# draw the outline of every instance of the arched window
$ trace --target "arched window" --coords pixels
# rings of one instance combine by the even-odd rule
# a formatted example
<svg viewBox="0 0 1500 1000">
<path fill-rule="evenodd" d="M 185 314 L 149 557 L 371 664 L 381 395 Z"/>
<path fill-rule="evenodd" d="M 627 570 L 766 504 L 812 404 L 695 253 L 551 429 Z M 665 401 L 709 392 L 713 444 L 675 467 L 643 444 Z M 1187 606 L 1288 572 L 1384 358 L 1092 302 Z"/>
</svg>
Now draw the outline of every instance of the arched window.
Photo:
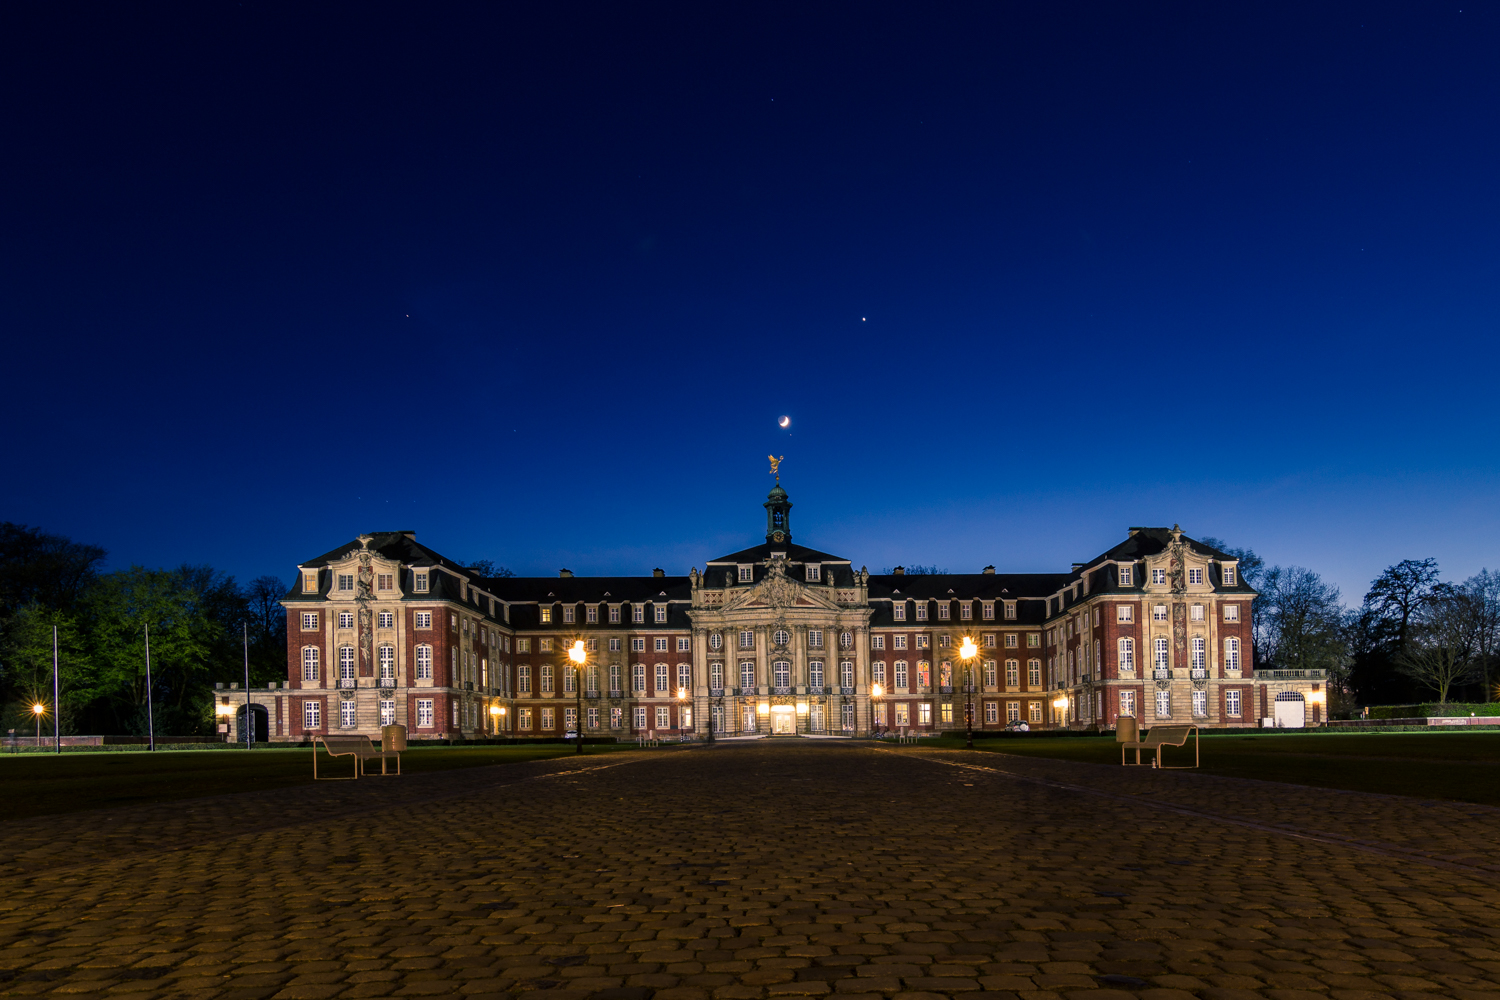
<svg viewBox="0 0 1500 1000">
<path fill-rule="evenodd" d="M 550 664 L 545 664 L 541 666 L 539 674 L 540 686 L 540 692 L 545 694 L 553 692 L 554 677 L 553 668 Z"/>
<path fill-rule="evenodd" d="M 1164 670 L 1168 668 L 1169 662 L 1169 645 L 1167 637 L 1157 637 L 1154 642 L 1154 668 L 1160 670 Z"/>
<path fill-rule="evenodd" d="M 415 647 L 416 675 L 418 679 L 429 680 L 433 678 L 433 646 L 423 644 Z"/>
<path fill-rule="evenodd" d="M 341 682 L 350 682 L 340 686 L 352 687 L 355 676 L 355 651 L 353 647 L 348 645 L 339 647 L 339 676 Z"/>
<path fill-rule="evenodd" d="M 610 690 L 612 694 L 617 694 L 622 692 L 621 681 L 621 666 L 618 664 L 612 664 L 609 668 Z"/>
<path fill-rule="evenodd" d="M 894 662 L 894 668 L 895 686 L 899 689 L 906 689 L 908 686 L 908 662 L 899 660 Z"/>
<path fill-rule="evenodd" d="M 724 684 L 724 677 L 723 664 L 719 662 L 710 663 L 710 687 L 712 691 L 717 692 L 722 691 Z"/>
<path fill-rule="evenodd" d="M 1133 638 L 1123 637 L 1118 640 L 1118 667 L 1123 670 L 1134 670 L 1134 643 Z"/>
<path fill-rule="evenodd" d="M 740 664 L 740 685 L 742 689 L 748 691 L 756 686 L 755 681 L 755 666 L 753 661 L 742 661 Z"/>
<path fill-rule="evenodd" d="M 789 661 L 783 660 L 778 660 L 773 662 L 773 684 L 779 688 L 786 688 L 790 686 L 790 671 L 791 665 Z"/>
<path fill-rule="evenodd" d="M 383 644 L 378 651 L 379 675 L 382 680 L 393 681 L 395 674 L 395 650 L 393 646 Z"/>
<path fill-rule="evenodd" d="M 1205 641 L 1203 637 L 1199 636 L 1194 636 L 1191 640 L 1191 670 L 1200 671 L 1205 669 Z"/>
<path fill-rule="evenodd" d="M 1096 672 L 1102 672 L 1102 649 L 1100 641 L 1096 639 L 1094 642 L 1095 664 L 1095 668 Z M 1096 608 L 1096 615 L 1098 609 Z"/>
<path fill-rule="evenodd" d="M 1229 670 L 1236 670 L 1240 669 L 1240 639 L 1233 637 L 1225 639 L 1225 668 Z"/>
<path fill-rule="evenodd" d="M 304 647 L 303 652 L 303 681 L 317 682 L 320 676 L 319 649 L 315 647 Z"/>
<path fill-rule="evenodd" d="M 817 660 L 809 662 L 809 683 L 812 688 L 817 689 L 822 689 L 825 685 L 824 665 L 823 661 Z"/>
<path fill-rule="evenodd" d="M 854 673 L 852 661 L 842 661 L 840 664 L 840 681 L 842 686 L 846 688 L 852 688 L 854 685 Z"/>
</svg>

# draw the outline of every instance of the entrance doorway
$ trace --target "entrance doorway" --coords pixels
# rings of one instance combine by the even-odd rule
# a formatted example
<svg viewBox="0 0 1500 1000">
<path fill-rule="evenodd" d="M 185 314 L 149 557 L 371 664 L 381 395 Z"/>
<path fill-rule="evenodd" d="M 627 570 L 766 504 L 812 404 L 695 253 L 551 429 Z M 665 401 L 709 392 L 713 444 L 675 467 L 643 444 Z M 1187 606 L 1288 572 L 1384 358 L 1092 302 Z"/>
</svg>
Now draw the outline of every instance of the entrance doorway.
<svg viewBox="0 0 1500 1000">
<path fill-rule="evenodd" d="M 1294 691 L 1283 691 L 1276 695 L 1273 703 L 1276 728 L 1305 728 L 1305 699 L 1301 693 Z"/>
<path fill-rule="evenodd" d="M 795 712 L 792 706 L 773 706 L 771 710 L 772 730 L 773 735 L 795 735 Z"/>
</svg>

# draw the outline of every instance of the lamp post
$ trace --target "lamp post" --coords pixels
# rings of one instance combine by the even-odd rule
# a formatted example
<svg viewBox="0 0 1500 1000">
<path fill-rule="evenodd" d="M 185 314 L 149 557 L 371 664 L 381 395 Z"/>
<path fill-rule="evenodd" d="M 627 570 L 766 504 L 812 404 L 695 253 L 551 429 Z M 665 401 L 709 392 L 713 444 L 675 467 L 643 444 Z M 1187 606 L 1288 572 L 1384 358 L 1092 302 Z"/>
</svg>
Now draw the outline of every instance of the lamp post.
<svg viewBox="0 0 1500 1000">
<path fill-rule="evenodd" d="M 685 734 L 684 713 L 686 709 L 687 690 L 685 686 L 679 686 L 677 693 L 679 707 L 678 718 L 678 725 L 680 742 L 685 741 Z"/>
<path fill-rule="evenodd" d="M 505 706 L 499 706 L 500 724 L 500 731 L 509 739 L 509 731 L 506 724 L 506 720 L 507 710 Z"/>
<path fill-rule="evenodd" d="M 879 719 L 879 710 L 883 704 L 882 699 L 884 692 L 882 685 L 878 683 L 871 684 L 870 690 L 872 705 L 872 715 Z M 880 722 L 872 722 L 872 730 L 878 739 Z"/>
<path fill-rule="evenodd" d="M 575 641 L 568 651 L 568 656 L 573 665 L 575 672 L 575 692 L 576 698 L 575 721 L 576 753 L 580 755 L 583 751 L 582 689 L 583 685 L 582 667 L 586 660 L 586 654 L 584 641 L 580 639 Z"/>
<path fill-rule="evenodd" d="M 492 719 L 492 733 L 497 736 L 500 735 L 501 717 L 503 711 L 500 706 L 492 704 L 489 709 Z"/>
<path fill-rule="evenodd" d="M 971 637 L 965 636 L 962 640 L 960 650 L 960 656 L 964 666 L 966 706 L 965 718 L 966 724 L 966 748 L 973 750 L 973 704 L 972 700 L 973 686 L 973 662 L 980 651 Z"/>
<path fill-rule="evenodd" d="M 1066 695 L 1061 695 L 1053 702 L 1053 706 L 1058 709 L 1061 715 L 1063 724 L 1066 724 L 1066 712 L 1069 702 L 1069 700 Z"/>
<path fill-rule="evenodd" d="M 35 746 L 40 747 L 40 726 L 41 720 L 46 711 L 45 706 L 39 702 L 33 705 L 32 708 L 36 724 L 36 733 Z"/>
</svg>

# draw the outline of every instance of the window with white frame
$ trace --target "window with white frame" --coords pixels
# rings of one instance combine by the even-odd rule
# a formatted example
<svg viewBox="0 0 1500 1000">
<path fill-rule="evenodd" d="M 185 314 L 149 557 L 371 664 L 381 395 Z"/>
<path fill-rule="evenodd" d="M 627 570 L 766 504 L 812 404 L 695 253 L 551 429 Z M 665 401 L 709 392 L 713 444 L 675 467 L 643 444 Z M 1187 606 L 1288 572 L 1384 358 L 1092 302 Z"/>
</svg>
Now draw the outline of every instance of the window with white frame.
<svg viewBox="0 0 1500 1000">
<path fill-rule="evenodd" d="M 886 666 L 884 661 L 873 661 L 871 667 L 872 675 L 872 682 L 884 686 L 886 682 Z"/>
<path fill-rule="evenodd" d="M 654 652 L 665 652 L 669 651 L 668 647 L 669 643 L 668 639 L 664 637 L 657 637 L 654 641 Z"/>
<path fill-rule="evenodd" d="M 621 620 L 621 610 L 619 606 L 611 606 L 608 610 L 608 619 L 611 624 L 618 624 Z"/>
<path fill-rule="evenodd" d="M 709 637 L 709 649 L 716 651 L 721 649 L 723 645 L 723 639 L 720 633 L 714 632 Z"/>
<path fill-rule="evenodd" d="M 394 587 L 393 575 L 383 573 L 377 575 L 377 591 L 384 592 L 392 591 Z"/>
<path fill-rule="evenodd" d="M 318 572 L 314 570 L 312 571 L 304 571 L 302 581 L 302 592 L 307 593 L 317 593 L 318 589 Z"/>
<path fill-rule="evenodd" d="M 1237 570 L 1235 566 L 1229 565 L 1225 565 L 1222 570 L 1223 584 L 1227 587 L 1236 586 Z"/>
<path fill-rule="evenodd" d="M 644 623 L 644 618 L 645 606 L 642 604 L 636 604 L 632 606 L 632 623 Z"/>
<path fill-rule="evenodd" d="M 1040 659 L 1030 659 L 1028 662 L 1028 686 L 1032 688 L 1040 687 L 1041 683 L 1041 663 Z"/>
<path fill-rule="evenodd" d="M 429 590 L 429 574 L 425 571 L 419 571 L 414 573 L 413 578 L 413 591 L 417 593 L 427 593 Z"/>
<path fill-rule="evenodd" d="M 354 576 L 351 574 L 337 574 L 337 589 L 341 592 L 352 592 L 354 589 Z"/>
<path fill-rule="evenodd" d="M 623 709 L 617 706 L 610 709 L 610 720 L 611 728 L 617 730 L 622 728 L 623 724 Z"/>
<path fill-rule="evenodd" d="M 806 567 L 806 582 L 818 582 L 820 579 L 820 566 L 817 564 L 808 564 Z"/>
<path fill-rule="evenodd" d="M 318 629 L 319 625 L 319 616 L 317 612 L 304 612 L 301 616 L 301 626 L 303 631 L 313 631 Z"/>
<path fill-rule="evenodd" d="M 1021 703 L 1016 701 L 1010 701 L 1006 703 L 1006 714 L 1008 723 L 1019 722 L 1021 715 Z"/>
<path fill-rule="evenodd" d="M 1012 621 L 1017 619 L 1017 602 L 1013 601 L 1006 601 L 1004 604 L 1004 619 Z"/>
<path fill-rule="evenodd" d="M 994 724 L 998 723 L 998 703 L 993 701 L 986 701 L 984 709 L 984 718 L 986 724 Z"/>
<path fill-rule="evenodd" d="M 922 621 L 927 620 L 928 612 L 928 605 L 926 601 L 921 601 L 916 604 L 916 620 Z"/>
<path fill-rule="evenodd" d="M 599 727 L 599 709 L 596 707 L 589 707 L 587 710 L 587 728 L 591 730 L 597 730 Z"/>
<path fill-rule="evenodd" d="M 659 663 L 655 665 L 655 693 L 659 695 L 670 693 L 668 677 L 669 675 L 669 665 L 664 663 Z"/>
<path fill-rule="evenodd" d="M 790 684 L 790 673 L 791 665 L 789 661 L 783 660 L 775 660 L 772 665 L 772 685 L 778 688 L 788 688 Z"/>
<path fill-rule="evenodd" d="M 352 700 L 342 700 L 340 703 L 340 728 L 354 728 L 357 724 L 356 703 Z"/>
<path fill-rule="evenodd" d="M 1159 622 L 1164 622 L 1168 620 L 1168 607 L 1164 604 L 1153 605 L 1153 620 Z"/>
<path fill-rule="evenodd" d="M 664 730 L 670 728 L 670 708 L 667 706 L 657 706 L 655 714 L 655 728 Z"/>
<path fill-rule="evenodd" d="M 598 621 L 598 605 L 589 605 L 585 607 L 586 623 L 595 625 Z"/>
<path fill-rule="evenodd" d="M 982 645 L 986 648 L 996 648 L 997 644 L 997 638 L 995 634 L 991 633 L 985 633 L 982 638 Z"/>
<path fill-rule="evenodd" d="M 577 670 L 569 664 L 564 664 L 558 668 L 562 678 L 562 689 L 564 694 L 572 695 L 576 693 Z"/>
<path fill-rule="evenodd" d="M 854 669 L 852 661 L 840 661 L 840 680 L 842 687 L 850 689 L 854 688 Z"/>
<path fill-rule="evenodd" d="M 313 700 L 308 700 L 303 702 L 303 724 L 305 729 L 311 730 L 321 728 L 321 702 Z"/>
<path fill-rule="evenodd" d="M 550 624 L 552 621 L 552 608 L 549 606 L 539 606 L 540 624 Z"/>
<path fill-rule="evenodd" d="M 885 639 L 885 635 L 871 635 L 871 650 L 883 650 L 886 648 Z"/>
<path fill-rule="evenodd" d="M 820 660 L 813 660 L 809 662 L 809 684 L 813 689 L 822 689 L 825 685 L 824 663 Z"/>
<path fill-rule="evenodd" d="M 1133 567 L 1128 565 L 1118 567 L 1119 586 L 1126 587 L 1133 586 Z"/>
<path fill-rule="evenodd" d="M 571 706 L 564 709 L 564 727 L 566 732 L 575 732 L 577 728 L 577 712 L 576 707 Z"/>
<path fill-rule="evenodd" d="M 749 565 L 741 565 L 737 567 L 738 571 L 738 582 L 751 582 L 753 578 L 753 566 Z"/>
<path fill-rule="evenodd" d="M 1239 612 L 1240 608 L 1238 604 L 1225 604 L 1223 607 L 1223 617 L 1225 622 L 1238 622 L 1240 618 Z"/>
<path fill-rule="evenodd" d="M 432 621 L 432 613 L 429 611 L 419 611 L 414 613 L 414 627 L 418 629 L 430 629 Z"/>
<path fill-rule="evenodd" d="M 531 649 L 531 640 L 528 638 L 516 638 L 516 653 L 529 654 Z"/>
<path fill-rule="evenodd" d="M 981 603 L 981 613 L 984 620 L 994 620 L 994 602 L 987 601 Z"/>
<path fill-rule="evenodd" d="M 1203 570 L 1200 568 L 1188 569 L 1188 581 L 1190 585 L 1201 585 L 1203 581 Z"/>
<path fill-rule="evenodd" d="M 1241 717 L 1242 709 L 1241 696 L 1242 692 L 1238 690 L 1227 690 L 1225 693 L 1225 708 L 1226 714 L 1230 717 L 1237 718 Z"/>
<path fill-rule="evenodd" d="M 755 687 L 755 666 L 753 661 L 741 661 L 739 665 L 740 675 L 740 686 L 743 691 L 749 691 Z"/>
<path fill-rule="evenodd" d="M 854 637 L 852 632 L 846 631 L 840 634 L 839 643 L 839 647 L 846 650 L 854 648 Z"/>
<path fill-rule="evenodd" d="M 302 659 L 303 667 L 303 682 L 317 682 L 320 678 L 319 648 L 314 647 L 304 647 Z"/>
<path fill-rule="evenodd" d="M 637 652 L 645 651 L 645 639 L 642 637 L 634 637 L 630 639 L 631 645 L 631 650 Z"/>
<path fill-rule="evenodd" d="M 1164 637 L 1156 637 L 1154 641 L 1154 657 L 1153 664 L 1155 670 L 1167 670 L 1169 665 L 1169 646 L 1168 639 Z"/>
<path fill-rule="evenodd" d="M 553 640 L 551 637 L 543 637 L 538 639 L 538 651 L 542 653 L 549 653 L 554 651 Z"/>
<path fill-rule="evenodd" d="M 637 706 L 634 710 L 634 728 L 639 731 L 644 731 L 646 728 L 646 721 L 647 711 L 644 706 Z"/>
<path fill-rule="evenodd" d="M 567 605 L 563 607 L 563 622 L 571 624 L 575 622 L 575 608 L 571 605 Z"/>
<path fill-rule="evenodd" d="M 1010 688 L 1015 688 L 1019 686 L 1019 661 L 1015 659 L 1007 659 L 1005 662 L 1006 676 L 1006 685 Z"/>
<path fill-rule="evenodd" d="M 1155 694 L 1155 712 L 1156 718 L 1163 719 L 1171 717 L 1171 692 L 1168 690 L 1158 690 Z"/>
<path fill-rule="evenodd" d="M 949 648 L 952 644 L 952 637 L 946 634 L 942 634 L 938 638 L 940 648 Z"/>
<path fill-rule="evenodd" d="M 654 619 L 656 623 L 666 623 L 668 607 L 664 604 L 654 604 Z"/>
<path fill-rule="evenodd" d="M 690 652 L 690 638 L 685 636 L 677 637 L 676 650 L 679 652 Z"/>
<path fill-rule="evenodd" d="M 905 602 L 895 602 L 892 607 L 893 613 L 893 619 L 896 621 L 902 621 L 906 620 L 906 606 Z"/>
<path fill-rule="evenodd" d="M 598 643 L 599 641 L 597 637 L 591 637 L 586 640 L 586 647 L 587 651 L 592 653 L 598 651 Z"/>
<path fill-rule="evenodd" d="M 1205 620 L 1204 604 L 1195 604 L 1190 607 L 1190 621 L 1200 622 Z"/>
<path fill-rule="evenodd" d="M 1027 634 L 1027 646 L 1030 648 L 1040 648 L 1040 634 L 1036 632 L 1032 632 Z"/>
<path fill-rule="evenodd" d="M 1207 692 L 1195 690 L 1191 692 L 1191 709 L 1193 717 L 1202 718 L 1207 716 Z"/>
<path fill-rule="evenodd" d="M 1225 669 L 1230 670 L 1240 670 L 1240 640 L 1235 637 L 1225 638 Z"/>
<path fill-rule="evenodd" d="M 338 627 L 342 629 L 351 629 L 354 625 L 354 614 L 350 611 L 344 611 L 338 613 Z"/>
<path fill-rule="evenodd" d="M 644 664 L 637 663 L 632 665 L 633 690 L 642 693 L 646 690 L 646 673 Z"/>
<path fill-rule="evenodd" d="M 395 700 L 379 700 L 379 713 L 380 725 L 386 726 L 395 724 Z"/>
<path fill-rule="evenodd" d="M 554 689 L 554 669 L 552 665 L 548 664 L 543 664 L 540 669 L 540 693 L 547 694 L 553 693 Z"/>
<path fill-rule="evenodd" d="M 754 649 L 754 634 L 752 630 L 742 630 L 739 634 L 739 648 L 744 649 Z"/>
<path fill-rule="evenodd" d="M 555 710 L 550 707 L 541 708 L 540 715 L 540 729 L 543 731 L 549 731 L 555 728 Z"/>
<path fill-rule="evenodd" d="M 908 663 L 902 659 L 894 662 L 894 681 L 896 689 L 906 689 L 908 686 Z"/>
<path fill-rule="evenodd" d="M 993 688 L 997 686 L 997 665 L 995 660 L 986 660 L 984 664 L 984 683 L 987 688 Z"/>
<path fill-rule="evenodd" d="M 691 689 L 692 685 L 691 676 L 691 665 L 686 663 L 680 663 L 678 666 L 678 685 L 680 689 Z"/>
<path fill-rule="evenodd" d="M 532 710 L 529 708 L 522 708 L 517 710 L 517 726 L 519 730 L 528 731 L 532 729 Z"/>
<path fill-rule="evenodd" d="M 1005 636 L 1005 648 L 1011 649 L 1018 648 L 1018 636 L 1014 633 L 1007 633 Z"/>
<path fill-rule="evenodd" d="M 383 611 L 378 614 L 377 621 L 377 627 L 382 628 L 390 628 L 394 627 L 394 617 L 392 612 L 387 611 Z"/>
<path fill-rule="evenodd" d="M 967 601 L 959 603 L 960 615 L 960 620 L 972 620 L 972 604 Z"/>
<path fill-rule="evenodd" d="M 1120 690 L 1118 693 L 1118 715 L 1126 717 L 1135 717 L 1136 713 L 1135 692 L 1130 690 Z"/>
<path fill-rule="evenodd" d="M 904 634 L 898 634 L 893 637 L 893 649 L 904 649 L 908 648 L 908 636 Z"/>
<path fill-rule="evenodd" d="M 1201 636 L 1193 636 L 1190 641 L 1190 661 L 1191 669 L 1195 671 L 1201 671 L 1205 669 L 1205 639 Z"/>
<path fill-rule="evenodd" d="M 937 608 L 939 620 L 950 620 L 951 608 L 950 602 L 946 601 L 938 602 Z"/>
<path fill-rule="evenodd" d="M 356 674 L 355 653 L 353 646 L 340 646 L 339 651 L 339 677 L 341 682 L 340 687 L 353 687 Z"/>
<path fill-rule="evenodd" d="M 1117 665 L 1120 670 L 1133 671 L 1135 666 L 1134 653 L 1134 639 L 1129 637 L 1123 637 L 1117 640 Z"/>
<path fill-rule="evenodd" d="M 414 651 L 417 678 L 421 680 L 431 680 L 433 676 L 433 646 L 421 644 L 415 647 Z"/>
<path fill-rule="evenodd" d="M 621 673 L 622 669 L 619 664 L 612 664 L 609 668 L 609 680 L 611 693 L 618 693 L 623 691 L 621 684 Z"/>
<path fill-rule="evenodd" d="M 711 691 L 719 691 L 723 689 L 724 685 L 724 670 L 722 662 L 714 662 L 709 664 L 709 684 Z"/>
<path fill-rule="evenodd" d="M 381 645 L 378 650 L 379 676 L 382 681 L 393 683 L 395 675 L 395 648 L 390 645 Z"/>
<path fill-rule="evenodd" d="M 1126 623 L 1133 622 L 1133 605 L 1129 604 L 1117 604 L 1117 622 Z"/>
<path fill-rule="evenodd" d="M 531 693 L 531 666 L 522 664 L 517 667 L 517 685 L 518 693 L 527 694 Z"/>
<path fill-rule="evenodd" d="M 930 635 L 924 634 L 919 634 L 915 636 L 915 648 L 922 649 L 930 648 Z"/>
<path fill-rule="evenodd" d="M 818 629 L 813 629 L 808 631 L 808 643 L 809 647 L 819 649 L 823 648 L 824 642 L 824 634 L 822 630 Z"/>
</svg>

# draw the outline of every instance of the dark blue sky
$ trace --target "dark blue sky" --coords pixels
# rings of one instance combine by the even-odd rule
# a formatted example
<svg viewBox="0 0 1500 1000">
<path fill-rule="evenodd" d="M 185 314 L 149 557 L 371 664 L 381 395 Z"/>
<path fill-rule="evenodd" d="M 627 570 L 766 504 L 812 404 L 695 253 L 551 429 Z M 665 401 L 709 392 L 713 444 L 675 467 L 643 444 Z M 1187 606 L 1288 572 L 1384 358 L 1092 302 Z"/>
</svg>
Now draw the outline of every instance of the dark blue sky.
<svg viewBox="0 0 1500 1000">
<path fill-rule="evenodd" d="M 1402 558 L 1436 556 L 1450 577 L 1500 565 L 1496 510 L 1497 267 L 1500 263 L 1500 18 L 1493 5 L 877 5 L 247 4 L 144 5 L 9 4 L 0 11 L 0 265 L 9 442 L 0 515 L 107 546 L 114 565 L 209 562 L 242 577 L 279 573 L 365 529 L 407 529 L 454 558 L 492 558 L 523 573 L 684 571 L 761 535 L 768 451 L 783 455 L 796 539 L 879 569 L 901 562 L 1045 572 L 1101 552 L 1135 524 L 1173 524 L 1320 570 L 1356 600 L 1379 569 Z"/>
</svg>

